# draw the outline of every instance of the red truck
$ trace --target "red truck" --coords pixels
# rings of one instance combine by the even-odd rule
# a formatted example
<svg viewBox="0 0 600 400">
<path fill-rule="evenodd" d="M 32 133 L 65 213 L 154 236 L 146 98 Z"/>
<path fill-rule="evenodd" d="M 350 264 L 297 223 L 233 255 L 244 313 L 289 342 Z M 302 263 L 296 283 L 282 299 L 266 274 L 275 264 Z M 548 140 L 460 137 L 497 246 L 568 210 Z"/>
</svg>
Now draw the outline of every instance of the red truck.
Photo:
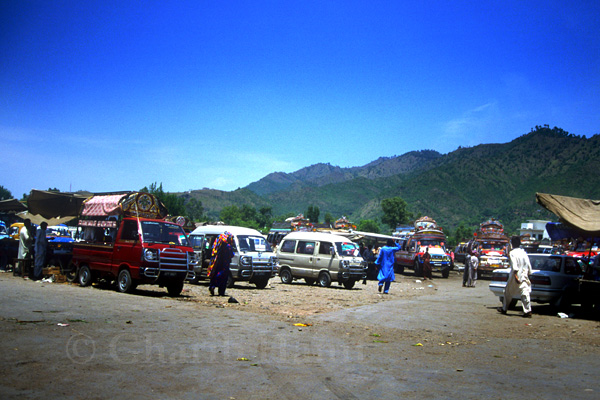
<svg viewBox="0 0 600 400">
<path fill-rule="evenodd" d="M 77 280 L 81 286 L 88 286 L 96 280 L 116 281 L 116 289 L 120 292 L 131 292 L 140 284 L 151 284 L 166 287 L 170 296 L 177 296 L 181 293 L 185 281 L 194 278 L 195 255 L 186 234 L 180 225 L 164 220 L 168 211 L 154 195 L 138 192 L 129 192 L 111 195 L 93 196 L 84 201 L 80 214 L 79 225 L 83 230 L 84 241 L 74 243 L 72 261 Z"/>
</svg>

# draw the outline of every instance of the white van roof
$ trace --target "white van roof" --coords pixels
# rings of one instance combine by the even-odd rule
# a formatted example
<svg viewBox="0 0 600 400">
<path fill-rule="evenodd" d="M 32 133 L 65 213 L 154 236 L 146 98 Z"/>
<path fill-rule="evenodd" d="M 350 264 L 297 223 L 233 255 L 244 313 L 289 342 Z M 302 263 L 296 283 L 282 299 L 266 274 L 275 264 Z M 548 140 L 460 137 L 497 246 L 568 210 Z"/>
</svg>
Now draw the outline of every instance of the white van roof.
<svg viewBox="0 0 600 400">
<path fill-rule="evenodd" d="M 333 242 L 350 242 L 354 243 L 349 238 L 339 235 L 329 233 L 321 232 L 304 232 L 300 231 L 298 232 L 292 232 L 286 235 L 282 240 L 313 240 Z"/>
<path fill-rule="evenodd" d="M 235 226 L 223 225 L 206 225 L 204 226 L 199 226 L 191 233 L 192 235 L 197 234 L 221 234 L 227 231 L 234 235 L 246 235 L 265 236 L 257 230 L 251 228 Z"/>
</svg>

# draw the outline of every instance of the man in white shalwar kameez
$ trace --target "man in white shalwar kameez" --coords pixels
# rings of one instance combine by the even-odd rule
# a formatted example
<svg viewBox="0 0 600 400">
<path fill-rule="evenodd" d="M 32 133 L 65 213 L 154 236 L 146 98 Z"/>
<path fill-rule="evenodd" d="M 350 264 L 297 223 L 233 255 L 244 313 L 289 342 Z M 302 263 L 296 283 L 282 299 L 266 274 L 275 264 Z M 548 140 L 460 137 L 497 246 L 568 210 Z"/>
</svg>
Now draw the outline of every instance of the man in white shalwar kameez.
<svg viewBox="0 0 600 400">
<path fill-rule="evenodd" d="M 519 236 L 515 236 L 511 238 L 512 249 L 509 254 L 509 260 L 511 268 L 508 279 L 507 284 L 504 289 L 503 306 L 498 309 L 501 313 L 506 314 L 508 307 L 514 298 L 520 297 L 523 310 L 523 317 L 530 318 L 532 313 L 531 312 L 530 296 L 531 290 L 531 283 L 529 279 L 532 270 L 528 255 L 520 246 L 521 242 Z"/>
</svg>

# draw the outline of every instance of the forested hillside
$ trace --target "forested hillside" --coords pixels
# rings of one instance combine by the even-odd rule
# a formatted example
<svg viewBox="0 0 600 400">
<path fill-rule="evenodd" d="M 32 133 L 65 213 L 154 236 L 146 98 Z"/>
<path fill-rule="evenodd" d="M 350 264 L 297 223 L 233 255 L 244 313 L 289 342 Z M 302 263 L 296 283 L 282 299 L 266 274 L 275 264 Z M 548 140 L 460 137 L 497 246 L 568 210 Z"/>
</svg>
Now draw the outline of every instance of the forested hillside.
<svg viewBox="0 0 600 400">
<path fill-rule="evenodd" d="M 535 202 L 535 192 L 545 192 L 587 198 L 600 198 L 600 134 L 589 138 L 572 135 L 558 128 L 537 127 L 531 132 L 505 144 L 484 144 L 473 147 L 462 148 L 445 155 L 429 151 L 413 152 L 397 157 L 379 159 L 363 167 L 341 168 L 323 164 L 308 167 L 291 174 L 274 173 L 243 189 L 232 192 L 204 191 L 192 191 L 191 195 L 201 200 L 208 215 L 216 216 L 223 206 L 248 204 L 255 207 L 271 206 L 274 216 L 290 213 L 306 212 L 308 205 L 318 206 L 322 215 L 327 212 L 336 217 L 344 215 L 357 222 L 362 219 L 378 219 L 381 215 L 380 203 L 382 199 L 398 196 L 406 200 L 412 214 L 432 216 L 449 229 L 455 229 L 461 222 L 473 227 L 488 217 L 499 218 L 513 233 L 526 219 L 554 219 L 554 216 L 541 209 Z"/>
</svg>

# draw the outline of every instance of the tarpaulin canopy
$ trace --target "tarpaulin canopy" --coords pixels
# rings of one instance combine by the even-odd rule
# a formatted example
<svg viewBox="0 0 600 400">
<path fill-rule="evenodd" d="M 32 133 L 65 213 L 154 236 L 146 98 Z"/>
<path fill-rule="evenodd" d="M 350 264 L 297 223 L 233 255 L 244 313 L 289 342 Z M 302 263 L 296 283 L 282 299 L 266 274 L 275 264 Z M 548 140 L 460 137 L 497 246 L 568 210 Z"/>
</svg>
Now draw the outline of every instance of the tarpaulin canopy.
<svg viewBox="0 0 600 400">
<path fill-rule="evenodd" d="M 29 213 L 40 216 L 46 220 L 58 218 L 70 217 L 72 219 L 78 216 L 83 201 L 89 196 L 85 195 L 54 192 L 35 190 L 31 190 L 27 203 L 28 205 Z"/>
<path fill-rule="evenodd" d="M 63 224 L 68 222 L 72 220 L 77 217 L 71 216 L 62 217 L 54 218 L 47 218 L 37 214 L 33 214 L 29 212 L 21 212 L 16 215 L 24 220 L 29 219 L 34 224 L 39 225 L 43 222 L 46 222 L 50 226 Z"/>
<path fill-rule="evenodd" d="M 83 203 L 83 207 L 81 213 L 82 216 L 102 216 L 117 215 L 123 212 L 120 205 L 121 200 L 129 194 L 117 194 L 115 195 L 95 196 L 88 199 Z"/>
<path fill-rule="evenodd" d="M 576 198 L 564 196 L 540 193 L 536 193 L 536 202 L 559 217 L 560 221 L 577 229 L 584 235 L 595 236 L 600 236 L 600 200 L 595 200 Z"/>
<path fill-rule="evenodd" d="M 16 199 L 10 199 L 6 200 L 1 200 L 0 203 L 0 212 L 19 212 L 27 210 L 27 206 L 26 206 L 18 200 Z"/>
</svg>

